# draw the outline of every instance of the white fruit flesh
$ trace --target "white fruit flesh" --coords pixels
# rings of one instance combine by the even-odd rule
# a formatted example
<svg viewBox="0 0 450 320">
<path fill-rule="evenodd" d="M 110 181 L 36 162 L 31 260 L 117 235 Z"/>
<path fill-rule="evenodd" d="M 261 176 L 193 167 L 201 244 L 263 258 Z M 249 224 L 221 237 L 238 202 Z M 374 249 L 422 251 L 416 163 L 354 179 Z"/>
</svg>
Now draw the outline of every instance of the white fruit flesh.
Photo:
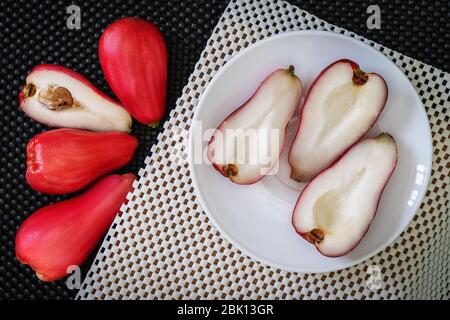
<svg viewBox="0 0 450 320">
<path fill-rule="evenodd" d="M 284 143 L 286 126 L 293 115 L 300 102 L 302 91 L 300 79 L 293 74 L 293 70 L 285 69 L 280 69 L 268 76 L 255 93 L 245 104 L 230 115 L 219 127 L 215 132 L 208 147 L 208 156 L 210 160 L 221 173 L 228 177 L 234 182 L 241 184 L 248 184 L 256 182 L 271 171 L 277 160 Z"/>
<path fill-rule="evenodd" d="M 36 91 L 32 96 L 26 97 L 21 103 L 22 110 L 30 117 L 39 122 L 56 127 L 66 127 L 93 130 L 96 131 L 122 131 L 126 132 L 130 131 L 132 121 L 130 116 L 127 111 L 118 104 L 111 101 L 103 97 L 81 81 L 62 72 L 46 69 L 34 71 L 28 75 L 26 81 L 28 85 L 33 85 Z M 63 87 L 69 91 L 75 102 L 75 106 L 56 110 L 52 110 L 39 98 L 41 93 L 49 88 L 49 86 L 58 87 Z"/>
<path fill-rule="evenodd" d="M 314 243 L 322 254 L 332 257 L 345 254 L 355 247 L 366 233 L 370 223 L 375 215 L 381 194 L 395 167 L 397 160 L 396 144 L 393 138 L 385 133 L 380 136 L 363 140 L 352 148 L 334 165 L 312 180 L 301 194 L 294 210 L 292 222 L 297 232 L 309 241 Z M 312 231 L 320 234 L 320 239 L 311 235 Z"/>
<path fill-rule="evenodd" d="M 309 92 L 304 105 L 299 129 L 290 152 L 289 161 L 293 170 L 292 179 L 305 182 L 310 180 L 333 163 L 335 159 L 339 156 L 369 130 L 383 109 L 387 95 L 387 87 L 385 82 L 378 74 L 365 74 L 369 77 L 364 85 L 358 85 L 353 82 L 354 70 L 350 62 L 338 62 L 333 65 L 318 78 Z"/>
</svg>

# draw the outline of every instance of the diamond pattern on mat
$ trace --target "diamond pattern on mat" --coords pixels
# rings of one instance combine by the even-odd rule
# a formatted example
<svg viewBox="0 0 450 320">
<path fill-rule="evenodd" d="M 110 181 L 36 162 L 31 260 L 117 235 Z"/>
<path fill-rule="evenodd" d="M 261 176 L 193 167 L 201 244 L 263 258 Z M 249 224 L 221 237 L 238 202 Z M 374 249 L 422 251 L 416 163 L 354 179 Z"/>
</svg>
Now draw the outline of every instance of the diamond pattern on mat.
<svg viewBox="0 0 450 320">
<path fill-rule="evenodd" d="M 331 25 L 308 13 L 285 2 L 232 1 L 224 12 L 194 70 L 158 140 L 134 184 L 135 190 L 128 195 L 129 204 L 122 206 L 122 215 L 115 220 L 77 297 L 83 299 L 154 299 L 184 298 L 189 299 L 216 298 L 259 299 L 309 299 L 450 298 L 449 172 L 450 166 L 448 145 L 450 129 L 449 120 L 450 87 L 448 74 L 398 53 L 336 26 Z M 429 117 L 434 146 L 432 176 L 429 188 L 420 209 L 407 229 L 396 241 L 382 252 L 365 262 L 351 268 L 325 274 L 301 274 L 284 271 L 261 264 L 244 255 L 219 234 L 197 203 L 191 183 L 186 156 L 187 133 L 195 107 L 202 92 L 216 72 L 236 53 L 263 38 L 287 31 L 308 29 L 333 31 L 353 37 L 374 47 L 398 65 L 411 81 L 421 97 Z M 373 266 L 380 268 L 381 280 L 377 289 L 369 286 Z"/>
</svg>

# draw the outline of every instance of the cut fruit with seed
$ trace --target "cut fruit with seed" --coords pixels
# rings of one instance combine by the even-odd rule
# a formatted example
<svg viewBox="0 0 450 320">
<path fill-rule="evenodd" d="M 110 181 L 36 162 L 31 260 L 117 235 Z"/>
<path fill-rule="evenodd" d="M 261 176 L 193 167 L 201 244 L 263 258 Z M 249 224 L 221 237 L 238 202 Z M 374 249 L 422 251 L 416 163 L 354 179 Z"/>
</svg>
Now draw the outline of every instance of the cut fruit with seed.
<svg viewBox="0 0 450 320">
<path fill-rule="evenodd" d="M 96 131 L 130 131 L 132 122 L 131 117 L 121 105 L 101 92 L 85 78 L 79 74 L 62 66 L 45 64 L 35 67 L 27 77 L 26 84 L 20 93 L 19 97 L 21 109 L 30 117 L 39 122 L 54 127 L 64 127 L 86 129 Z"/>
<path fill-rule="evenodd" d="M 301 182 L 308 182 L 329 166 L 372 127 L 382 111 L 387 100 L 388 90 L 386 83 L 382 77 L 375 73 L 364 73 L 355 62 L 348 60 L 339 60 L 330 65 L 322 71 L 313 83 L 305 99 L 297 134 L 289 154 L 289 160 L 292 170 L 291 178 Z"/>
<path fill-rule="evenodd" d="M 287 124 L 293 115 L 300 102 L 302 91 L 302 85 L 300 80 L 294 73 L 294 67 L 292 66 L 287 69 L 276 70 L 265 79 L 250 99 L 226 118 L 213 134 L 208 146 L 208 157 L 214 166 L 221 174 L 237 184 L 251 184 L 258 181 L 271 172 L 278 159 L 284 143 Z"/>
<path fill-rule="evenodd" d="M 383 191 L 395 168 L 397 161 L 397 154 L 396 141 L 389 135 L 384 133 L 375 138 L 367 138 L 356 144 L 335 164 L 320 174 L 308 184 L 302 192 L 293 211 L 292 223 L 297 233 L 309 242 L 313 243 L 322 255 L 336 257 L 344 255 L 353 249 L 360 241 L 368 230 L 369 226 L 375 215 Z"/>
</svg>

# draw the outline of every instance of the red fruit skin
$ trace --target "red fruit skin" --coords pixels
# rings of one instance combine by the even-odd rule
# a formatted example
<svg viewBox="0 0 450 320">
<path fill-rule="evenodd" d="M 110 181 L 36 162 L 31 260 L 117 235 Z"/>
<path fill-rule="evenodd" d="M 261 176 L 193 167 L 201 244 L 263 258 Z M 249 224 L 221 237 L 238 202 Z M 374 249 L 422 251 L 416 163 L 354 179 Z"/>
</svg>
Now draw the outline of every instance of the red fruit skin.
<svg viewBox="0 0 450 320">
<path fill-rule="evenodd" d="M 98 52 L 101 66 L 108 84 L 126 109 L 140 122 L 147 125 L 153 125 L 159 122 L 165 114 L 165 107 L 167 79 L 167 66 L 168 60 L 167 49 L 162 35 L 157 27 L 149 21 L 142 19 L 128 17 L 119 20 L 110 25 L 101 35 Z"/>
<path fill-rule="evenodd" d="M 30 140 L 27 146 L 27 163 L 26 180 L 33 189 L 42 193 L 55 194 L 64 194 L 77 191 L 88 185 L 97 179 L 125 165 L 131 160 L 138 145 L 137 138 L 122 132 L 94 132 L 65 128 L 47 131 L 36 136 Z"/>
<path fill-rule="evenodd" d="M 132 184 L 135 179 L 133 173 L 123 175 L 112 175 L 105 177 L 80 196 L 43 207 L 26 219 L 19 229 L 16 235 L 16 257 L 21 263 L 28 264 L 36 273 L 39 279 L 46 281 L 53 281 L 66 276 L 68 267 L 81 265 L 95 247 L 113 221 L 126 197 L 127 193 L 132 190 Z"/>
</svg>

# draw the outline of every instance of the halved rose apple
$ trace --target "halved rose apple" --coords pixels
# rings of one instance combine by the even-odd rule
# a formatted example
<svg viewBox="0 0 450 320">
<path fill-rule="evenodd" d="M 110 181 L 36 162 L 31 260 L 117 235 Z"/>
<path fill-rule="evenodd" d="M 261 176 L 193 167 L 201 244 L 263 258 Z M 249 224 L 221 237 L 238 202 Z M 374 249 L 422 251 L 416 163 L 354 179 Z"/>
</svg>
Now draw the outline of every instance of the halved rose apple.
<svg viewBox="0 0 450 320">
<path fill-rule="evenodd" d="M 300 80 L 294 73 L 294 67 L 290 65 L 289 69 L 277 69 L 264 80 L 251 98 L 243 105 L 226 118 L 216 130 L 211 139 L 208 146 L 208 158 L 219 172 L 233 182 L 239 184 L 251 184 L 260 180 L 272 170 L 278 159 L 284 143 L 286 126 L 299 105 L 302 93 L 302 85 Z"/>
<path fill-rule="evenodd" d="M 27 77 L 26 83 L 19 96 L 20 107 L 28 116 L 41 123 L 54 127 L 64 127 L 84 129 L 99 131 L 130 131 L 132 122 L 131 117 L 121 105 L 97 89 L 94 85 L 81 75 L 67 68 L 58 65 L 44 64 L 35 67 Z"/>
<path fill-rule="evenodd" d="M 289 160 L 292 170 L 291 178 L 298 181 L 307 182 L 329 166 L 344 152 L 364 135 L 373 125 L 384 108 L 387 99 L 388 91 L 386 83 L 382 77 L 375 73 L 367 73 L 361 70 L 355 62 L 345 59 L 334 62 L 323 70 L 312 84 L 306 97 L 302 111 L 298 130 L 289 154 Z"/>
<path fill-rule="evenodd" d="M 326 256 L 335 257 L 344 255 L 353 249 L 360 241 L 366 233 L 375 215 L 383 191 L 395 168 L 397 161 L 397 153 L 396 142 L 390 135 L 383 133 L 377 137 L 364 139 L 355 145 L 332 166 L 320 174 L 308 184 L 302 192 L 293 211 L 292 222 L 296 232 L 306 240 L 314 244 L 320 253 Z"/>
</svg>

